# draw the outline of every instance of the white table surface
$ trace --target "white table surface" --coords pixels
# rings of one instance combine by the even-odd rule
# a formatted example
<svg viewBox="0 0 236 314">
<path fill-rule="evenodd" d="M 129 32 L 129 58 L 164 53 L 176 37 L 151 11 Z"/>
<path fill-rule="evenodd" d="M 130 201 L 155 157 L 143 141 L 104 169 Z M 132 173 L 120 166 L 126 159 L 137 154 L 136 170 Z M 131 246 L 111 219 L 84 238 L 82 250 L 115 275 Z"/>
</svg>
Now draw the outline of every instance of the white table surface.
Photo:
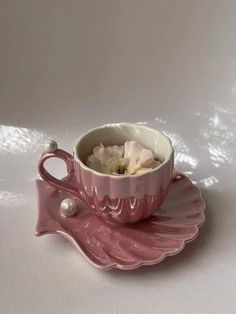
<svg viewBox="0 0 236 314">
<path fill-rule="evenodd" d="M 236 186 L 235 182 L 236 166 L 236 2 L 216 0 L 198 1 L 193 0 L 165 1 L 104 0 L 96 1 L 62 1 L 15 0 L 0 2 L 0 241 L 0 313 L 182 313 L 236 313 Z M 34 237 L 37 214 L 35 179 L 39 177 L 37 173 L 37 160 L 42 149 L 42 142 L 49 137 L 56 139 L 61 147 L 70 151 L 78 135 L 92 127 L 114 121 L 125 121 L 142 123 L 163 130 L 172 138 L 176 151 L 176 167 L 190 176 L 201 189 L 207 204 L 206 222 L 197 240 L 187 246 L 182 253 L 153 267 L 142 267 L 134 271 L 100 271 L 89 265 L 67 241 L 56 235 L 50 235 L 39 238 Z M 62 162 L 53 162 L 48 165 L 56 175 L 61 176 L 66 172 Z"/>
</svg>

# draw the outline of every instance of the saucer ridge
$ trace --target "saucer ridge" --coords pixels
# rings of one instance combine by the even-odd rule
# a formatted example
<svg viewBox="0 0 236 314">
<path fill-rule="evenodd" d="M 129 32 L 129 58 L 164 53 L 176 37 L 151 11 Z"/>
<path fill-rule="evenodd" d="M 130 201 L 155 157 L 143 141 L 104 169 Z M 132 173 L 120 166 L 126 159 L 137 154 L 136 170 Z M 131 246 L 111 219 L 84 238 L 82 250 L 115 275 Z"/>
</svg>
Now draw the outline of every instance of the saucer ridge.
<svg viewBox="0 0 236 314">
<path fill-rule="evenodd" d="M 190 179 L 179 173 L 173 181 L 166 199 L 162 207 L 150 217 L 134 224 L 118 224 L 109 222 L 96 215 L 93 210 L 86 207 L 84 203 L 78 201 L 80 209 L 77 215 L 65 218 L 60 215 L 60 201 L 67 197 L 69 193 L 56 191 L 41 180 L 37 180 L 38 200 L 39 213 L 36 234 L 38 236 L 50 233 L 56 233 L 61 235 L 70 240 L 73 244 L 80 252 L 93 266 L 104 270 L 115 268 L 126 270 L 134 269 L 144 265 L 151 265 L 159 263 L 168 256 L 171 256 L 181 252 L 187 243 L 194 240 L 198 235 L 200 226 L 204 223 L 205 219 L 204 208 L 205 210 L 205 203 L 198 188 L 194 186 Z M 74 177 L 70 175 L 63 179 L 69 183 L 73 183 Z"/>
</svg>

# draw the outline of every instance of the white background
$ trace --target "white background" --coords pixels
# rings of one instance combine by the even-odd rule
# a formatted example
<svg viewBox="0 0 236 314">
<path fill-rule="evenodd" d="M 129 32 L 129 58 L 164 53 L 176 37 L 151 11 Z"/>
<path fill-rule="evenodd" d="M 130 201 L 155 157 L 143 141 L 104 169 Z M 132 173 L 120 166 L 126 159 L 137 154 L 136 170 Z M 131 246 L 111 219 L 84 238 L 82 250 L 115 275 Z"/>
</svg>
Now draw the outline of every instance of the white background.
<svg viewBox="0 0 236 314">
<path fill-rule="evenodd" d="M 182 313 L 235 313 L 236 299 L 236 188 L 235 180 L 236 168 L 236 2 L 219 0 L 206 1 L 182 0 L 143 1 L 121 0 L 76 1 L 0 0 L 0 230 L 0 313 Z M 183 252 L 153 267 L 146 266 L 134 271 L 114 271 L 102 272 L 89 265 L 67 241 L 53 234 L 36 239 L 34 232 L 37 216 L 36 191 L 34 181 L 37 177 L 37 160 L 42 149 L 42 142 L 49 136 L 57 140 L 62 148 L 71 151 L 73 143 L 80 134 L 92 127 L 114 121 L 140 122 L 163 130 L 172 138 L 176 151 L 176 167 L 190 176 L 202 190 L 207 203 L 206 222 L 197 240 L 187 246 Z M 63 164 L 55 162 L 51 168 L 59 176 L 65 173 Z"/>
</svg>

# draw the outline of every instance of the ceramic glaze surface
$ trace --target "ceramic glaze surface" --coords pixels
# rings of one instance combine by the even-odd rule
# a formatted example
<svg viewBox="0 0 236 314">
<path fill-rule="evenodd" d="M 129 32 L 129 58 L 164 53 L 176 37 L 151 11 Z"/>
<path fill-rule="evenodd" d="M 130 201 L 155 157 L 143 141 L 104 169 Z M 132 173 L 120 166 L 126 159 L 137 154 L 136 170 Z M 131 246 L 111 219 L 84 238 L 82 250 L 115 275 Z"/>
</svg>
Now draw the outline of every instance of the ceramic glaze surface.
<svg viewBox="0 0 236 314">
<path fill-rule="evenodd" d="M 97 216 L 89 208 L 85 213 L 79 212 L 76 216 L 65 219 L 61 217 L 59 208 L 61 200 L 66 197 L 65 192 L 56 192 L 49 188 L 46 184 L 41 181 L 37 181 L 39 218 L 36 231 L 36 235 L 41 235 L 49 233 L 58 233 L 69 239 L 92 265 L 102 269 L 118 268 L 127 270 L 136 268 L 142 265 L 152 265 L 158 263 L 168 256 L 177 254 L 183 249 L 186 243 L 196 238 L 200 226 L 204 223 L 205 217 L 204 213 L 205 205 L 199 191 L 186 176 L 179 174 L 172 182 L 168 196 L 161 208 L 156 214 L 147 219 L 135 224 L 129 224 L 121 225 L 105 221 Z M 72 185 L 75 180 L 73 176 L 69 176 L 64 180 Z"/>
<path fill-rule="evenodd" d="M 73 313 L 90 314 L 158 314 L 235 314 L 236 249 L 236 81 L 236 0 L 146 0 L 101 0 L 97 1 L 75 0 L 63 1 L 1 0 L 0 6 L 0 230 L 0 314 L 69 314 Z M 130 122 L 162 130 L 171 140 L 175 150 L 175 168 L 188 176 L 201 191 L 206 204 L 206 222 L 202 227 L 196 240 L 188 244 L 182 252 L 151 267 L 140 267 L 132 271 L 111 270 L 107 272 L 99 271 L 87 263 L 68 241 L 56 234 L 38 238 L 34 236 L 38 211 L 36 179 L 40 179 L 37 168 L 38 159 L 44 148 L 43 144 L 51 138 L 57 142 L 59 147 L 72 154 L 72 147 L 80 135 L 97 126 L 116 122 Z M 58 179 L 67 176 L 64 162 L 50 160 L 45 163 L 46 169 Z"/>
</svg>

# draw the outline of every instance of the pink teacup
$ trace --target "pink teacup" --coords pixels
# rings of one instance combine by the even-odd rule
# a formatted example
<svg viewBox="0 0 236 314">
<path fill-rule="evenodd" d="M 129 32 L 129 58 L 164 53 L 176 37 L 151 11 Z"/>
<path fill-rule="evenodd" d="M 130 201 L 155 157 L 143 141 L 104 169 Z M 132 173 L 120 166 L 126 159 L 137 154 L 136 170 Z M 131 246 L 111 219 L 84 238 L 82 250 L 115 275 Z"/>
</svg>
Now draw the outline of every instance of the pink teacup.
<svg viewBox="0 0 236 314">
<path fill-rule="evenodd" d="M 128 223 L 135 222 L 148 217 L 161 205 L 166 197 L 172 178 L 174 158 L 174 151 L 170 140 L 160 131 L 141 125 L 126 123 L 114 123 L 95 128 L 82 135 L 75 144 L 73 156 L 59 148 L 55 152 L 45 153 L 40 157 L 38 169 L 42 179 L 55 188 L 60 190 L 64 190 L 72 194 L 86 202 L 98 215 L 109 219 L 119 223 Z M 145 173 L 136 175 L 125 175 L 119 176 L 100 173 L 86 166 L 85 162 L 88 155 L 92 153 L 93 148 L 101 143 L 105 145 L 122 145 L 129 140 L 134 140 L 153 151 L 161 162 L 160 166 Z M 64 160 L 67 165 L 67 173 L 74 174 L 77 184 L 72 186 L 50 175 L 44 167 L 44 163 L 48 158 L 56 157 Z"/>
</svg>

